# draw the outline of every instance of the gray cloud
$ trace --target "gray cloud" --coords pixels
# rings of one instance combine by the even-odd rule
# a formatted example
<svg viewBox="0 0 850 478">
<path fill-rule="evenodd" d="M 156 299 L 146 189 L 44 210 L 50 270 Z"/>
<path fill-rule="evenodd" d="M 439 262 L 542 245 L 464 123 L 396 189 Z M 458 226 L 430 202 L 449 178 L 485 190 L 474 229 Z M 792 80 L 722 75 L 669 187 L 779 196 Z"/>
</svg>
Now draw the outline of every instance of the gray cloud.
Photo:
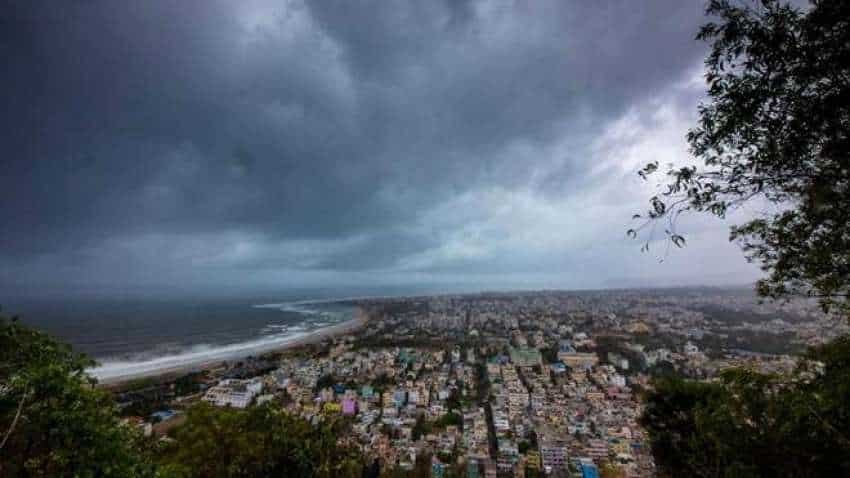
<svg viewBox="0 0 850 478">
<path fill-rule="evenodd" d="M 364 276 L 436 280 L 506 274 L 570 275 L 583 268 L 594 268 L 594 284 L 642 270 L 643 260 L 622 237 L 632 211 L 642 208 L 647 189 L 634 181 L 634 168 L 658 154 L 684 157 L 683 137 L 702 87 L 692 81 L 705 48 L 691 39 L 703 17 L 700 2 L 467 2 L 316 2 L 258 0 L 119 3 L 97 0 L 58 3 L 20 0 L 0 14 L 0 50 L 9 65 L 0 112 L 3 160 L 0 164 L 0 266 L 0 285 L 60 289 L 77 284 L 182 285 L 201 288 L 231 287 L 234 283 L 271 286 L 300 280 L 362 281 Z M 730 248 L 715 266 L 718 275 L 741 269 L 738 253 Z M 695 230 L 719 228 L 696 223 Z"/>
</svg>

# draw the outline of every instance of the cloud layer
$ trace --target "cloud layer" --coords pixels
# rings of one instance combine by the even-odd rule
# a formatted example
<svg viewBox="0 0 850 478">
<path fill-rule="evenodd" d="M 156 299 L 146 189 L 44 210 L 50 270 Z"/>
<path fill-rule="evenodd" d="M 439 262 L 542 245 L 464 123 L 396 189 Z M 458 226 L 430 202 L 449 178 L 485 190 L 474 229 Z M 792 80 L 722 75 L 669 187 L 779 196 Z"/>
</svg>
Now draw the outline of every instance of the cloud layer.
<svg viewBox="0 0 850 478">
<path fill-rule="evenodd" d="M 701 94 L 700 67 L 705 48 L 692 38 L 703 17 L 700 2 L 491 2 L 309 2 L 276 0 L 115 2 L 92 0 L 58 3 L 21 0 L 0 15 L 0 51 L 10 66 L 0 110 L 3 132 L 0 192 L 0 286 L 21 291 L 111 290 L 116 287 L 215 291 L 334 283 L 460 282 L 576 287 L 670 283 L 690 278 L 692 283 L 751 280 L 755 273 L 726 241 L 725 225 L 691 219 L 691 246 L 686 252 L 643 254 L 624 236 L 632 213 L 642 210 L 653 186 L 636 180 L 635 170 L 648 160 L 681 161 L 688 157 L 683 138 Z"/>
</svg>

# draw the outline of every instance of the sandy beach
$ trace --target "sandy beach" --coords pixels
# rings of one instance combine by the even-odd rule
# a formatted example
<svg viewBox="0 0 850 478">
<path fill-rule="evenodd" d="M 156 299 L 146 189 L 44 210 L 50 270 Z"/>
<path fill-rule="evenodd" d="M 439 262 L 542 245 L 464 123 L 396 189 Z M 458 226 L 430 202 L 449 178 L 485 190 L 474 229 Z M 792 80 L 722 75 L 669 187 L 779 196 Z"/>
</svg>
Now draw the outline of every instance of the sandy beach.
<svg viewBox="0 0 850 478">
<path fill-rule="evenodd" d="M 233 346 L 223 346 L 197 357 L 176 356 L 159 358 L 143 362 L 122 362 L 102 365 L 87 372 L 97 378 L 100 386 L 115 387 L 129 381 L 144 378 L 156 377 L 164 379 L 211 368 L 223 362 L 274 352 L 278 352 L 306 345 L 318 343 L 328 338 L 350 334 L 364 326 L 368 319 L 363 309 L 357 308 L 354 319 L 316 330 L 274 340 L 259 341 L 254 345 L 237 344 Z"/>
</svg>

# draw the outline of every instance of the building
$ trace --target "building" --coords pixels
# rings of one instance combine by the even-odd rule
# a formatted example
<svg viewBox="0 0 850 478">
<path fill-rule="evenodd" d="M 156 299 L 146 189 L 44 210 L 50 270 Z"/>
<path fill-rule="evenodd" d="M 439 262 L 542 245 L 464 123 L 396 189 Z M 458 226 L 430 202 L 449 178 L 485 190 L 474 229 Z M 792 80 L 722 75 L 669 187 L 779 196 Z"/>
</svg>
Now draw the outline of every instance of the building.
<svg viewBox="0 0 850 478">
<path fill-rule="evenodd" d="M 341 407 L 343 415 L 355 415 L 357 411 L 357 402 L 352 399 L 343 399 L 341 403 Z"/>
<path fill-rule="evenodd" d="M 431 473 L 432 478 L 443 478 L 445 475 L 445 465 L 439 461 L 436 457 L 432 458 Z"/>
<path fill-rule="evenodd" d="M 598 478 L 600 477 L 598 469 L 595 464 L 583 463 L 580 466 L 582 476 L 581 474 L 582 478 Z"/>
<path fill-rule="evenodd" d="M 542 363 L 542 357 L 540 351 L 535 348 L 525 347 L 512 347 L 509 349 L 511 362 L 518 367 L 533 367 Z"/>
<path fill-rule="evenodd" d="M 551 474 L 554 470 L 565 469 L 568 463 L 567 456 L 567 451 L 565 447 L 552 444 L 541 444 L 540 449 L 541 463 L 544 470 L 547 474 Z"/>
<path fill-rule="evenodd" d="M 204 395 L 203 400 L 216 406 L 229 406 L 235 408 L 247 408 L 252 402 L 255 396 L 259 394 L 263 386 L 262 381 L 258 379 L 243 380 L 235 379 L 225 379 L 215 386 L 210 388 Z"/>
<path fill-rule="evenodd" d="M 480 473 L 478 461 L 474 459 L 470 459 L 467 465 L 467 478 L 480 478 Z"/>
<path fill-rule="evenodd" d="M 498 468 L 496 463 L 492 461 L 487 461 L 484 466 L 484 478 L 497 478 L 498 474 Z"/>
<path fill-rule="evenodd" d="M 590 352 L 581 352 L 571 351 L 567 352 L 563 351 L 558 351 L 558 359 L 572 369 L 587 369 L 598 364 L 599 362 L 598 356 L 594 353 Z"/>
</svg>

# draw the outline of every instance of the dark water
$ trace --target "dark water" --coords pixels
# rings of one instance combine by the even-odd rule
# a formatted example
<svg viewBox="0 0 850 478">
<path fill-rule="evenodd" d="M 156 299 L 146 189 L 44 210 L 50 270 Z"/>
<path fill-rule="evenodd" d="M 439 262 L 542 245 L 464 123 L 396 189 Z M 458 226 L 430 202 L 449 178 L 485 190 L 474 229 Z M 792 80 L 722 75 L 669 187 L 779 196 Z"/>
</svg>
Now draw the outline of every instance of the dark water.
<svg viewBox="0 0 850 478">
<path fill-rule="evenodd" d="M 96 359 L 102 365 L 92 373 L 102 378 L 140 375 L 177 366 L 249 355 L 270 349 L 317 330 L 355 318 L 356 307 L 345 298 L 416 294 L 416 289 L 366 288 L 346 289 L 322 289 L 291 291 L 261 297 L 161 299 L 118 298 L 2 299 L 2 312 L 4 316 L 18 315 L 24 324 L 49 332 Z"/>
<path fill-rule="evenodd" d="M 311 297 L 298 297 L 270 302 L 248 299 L 223 301 L 211 299 L 198 301 L 116 300 L 70 300 L 21 303 L 14 307 L 3 307 L 7 312 L 19 314 L 24 323 L 47 331 L 70 343 L 76 348 L 99 360 L 122 359 L 143 359 L 164 354 L 175 354 L 197 345 L 222 345 L 239 343 L 262 337 L 297 331 L 308 331 L 352 318 L 352 307 L 344 304 L 324 303 L 310 303 Z M 280 304 L 280 307 L 256 307 L 268 303 Z"/>
</svg>

